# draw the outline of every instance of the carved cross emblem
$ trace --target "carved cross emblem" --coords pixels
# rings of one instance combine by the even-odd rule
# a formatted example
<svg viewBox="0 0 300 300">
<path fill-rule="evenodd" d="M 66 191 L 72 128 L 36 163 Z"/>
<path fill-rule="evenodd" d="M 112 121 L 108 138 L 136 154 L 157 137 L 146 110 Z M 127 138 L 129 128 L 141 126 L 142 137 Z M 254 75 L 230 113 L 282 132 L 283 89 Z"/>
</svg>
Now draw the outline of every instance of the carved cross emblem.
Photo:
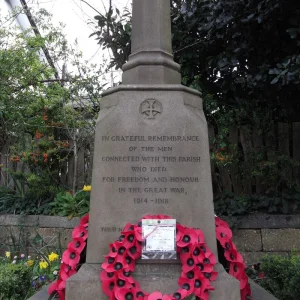
<svg viewBox="0 0 300 300">
<path fill-rule="evenodd" d="M 155 116 L 158 114 L 162 113 L 162 105 L 159 101 L 152 99 L 147 99 L 141 103 L 140 109 L 140 113 L 146 117 L 148 119 L 155 119 Z"/>
</svg>

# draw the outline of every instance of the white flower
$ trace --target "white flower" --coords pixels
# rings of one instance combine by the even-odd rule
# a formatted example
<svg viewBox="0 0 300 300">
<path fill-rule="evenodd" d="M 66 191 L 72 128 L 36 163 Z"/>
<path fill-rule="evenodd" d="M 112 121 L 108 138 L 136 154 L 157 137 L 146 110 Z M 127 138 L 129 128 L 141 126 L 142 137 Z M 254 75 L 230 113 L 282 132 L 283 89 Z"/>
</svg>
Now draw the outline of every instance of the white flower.
<svg viewBox="0 0 300 300">
<path fill-rule="evenodd" d="M 58 271 L 56 269 L 54 272 L 53 270 L 53 275 L 55 275 L 55 277 L 58 273 Z"/>
<path fill-rule="evenodd" d="M 19 257 L 16 256 L 14 256 L 14 260 L 15 260 Z"/>
<path fill-rule="evenodd" d="M 13 259 L 12 264 L 16 264 L 16 260 L 14 260 Z"/>
<path fill-rule="evenodd" d="M 28 256 L 29 261 L 31 258 L 31 256 Z"/>
</svg>

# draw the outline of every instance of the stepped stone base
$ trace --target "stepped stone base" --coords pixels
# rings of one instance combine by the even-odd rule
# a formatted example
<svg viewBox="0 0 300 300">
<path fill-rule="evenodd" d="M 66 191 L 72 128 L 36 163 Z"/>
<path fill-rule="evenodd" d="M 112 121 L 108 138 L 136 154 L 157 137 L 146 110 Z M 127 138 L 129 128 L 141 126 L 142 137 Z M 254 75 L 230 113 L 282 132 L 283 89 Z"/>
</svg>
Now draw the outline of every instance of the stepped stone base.
<svg viewBox="0 0 300 300">
<path fill-rule="evenodd" d="M 137 264 L 135 270 L 134 277 L 139 283 L 142 289 L 148 292 L 160 290 L 159 291 L 168 294 L 173 293 L 179 288 L 177 283 L 181 270 L 181 264 Z M 93 265 L 85 264 L 76 275 L 72 276 L 67 282 L 66 291 L 66 300 L 107 300 L 107 298 L 101 291 L 99 276 L 99 266 Z M 240 300 L 239 283 L 234 278 L 227 274 L 223 268 L 219 265 L 217 269 L 219 273 L 218 280 L 213 284 L 216 290 L 210 293 L 210 300 Z"/>
<path fill-rule="evenodd" d="M 137 264 L 134 278 L 141 284 L 141 287 L 147 291 L 159 290 L 164 293 L 170 293 L 177 290 L 178 286 L 177 287 L 178 272 L 180 272 L 180 265 L 138 265 Z M 100 268 L 96 265 L 92 265 L 84 264 L 79 272 L 67 281 L 67 287 L 66 300 L 95 300 L 101 299 L 109 300 L 101 291 L 101 288 L 99 276 Z M 219 273 L 218 280 L 213 284 L 216 290 L 210 293 L 210 300 L 219 300 L 223 299 L 230 300 L 240 300 L 240 298 L 237 281 L 226 273 L 222 267 L 218 266 L 217 267 Z M 252 293 L 252 300 L 278 300 L 274 296 L 258 285 L 251 280 L 250 282 Z M 30 298 L 29 300 L 48 300 L 49 296 L 47 292 L 49 286 L 47 286 Z M 160 270 L 160 266 L 163 266 L 164 271 Z"/>
</svg>

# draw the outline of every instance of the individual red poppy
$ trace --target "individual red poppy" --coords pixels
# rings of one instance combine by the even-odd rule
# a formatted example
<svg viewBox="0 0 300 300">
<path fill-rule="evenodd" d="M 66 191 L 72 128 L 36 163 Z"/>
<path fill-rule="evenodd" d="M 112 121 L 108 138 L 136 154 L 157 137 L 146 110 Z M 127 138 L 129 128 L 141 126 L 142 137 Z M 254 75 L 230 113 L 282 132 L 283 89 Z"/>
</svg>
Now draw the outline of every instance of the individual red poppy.
<svg viewBox="0 0 300 300">
<path fill-rule="evenodd" d="M 75 227 L 72 233 L 72 237 L 73 239 L 77 239 L 81 238 L 85 241 L 87 239 L 88 235 L 88 233 L 85 227 L 81 225 Z"/>
<path fill-rule="evenodd" d="M 182 232 L 181 239 L 177 242 L 177 246 L 182 248 L 190 245 L 198 243 L 198 236 L 194 229 L 188 228 L 187 228 Z"/>
<path fill-rule="evenodd" d="M 238 280 L 241 280 L 242 277 L 245 272 L 245 267 L 244 263 L 232 262 L 230 264 L 229 270 L 229 274 L 233 276 Z"/>
<path fill-rule="evenodd" d="M 114 258 L 115 257 L 106 257 L 106 261 L 101 265 L 102 269 L 108 272 L 108 273 L 113 272 L 117 272 L 121 270 L 125 267 L 129 268 L 125 257 L 118 255 Z"/>
<path fill-rule="evenodd" d="M 236 247 L 232 240 L 228 237 L 227 236 L 221 239 L 219 239 L 219 241 L 224 250 L 233 250 L 237 251 Z"/>
<path fill-rule="evenodd" d="M 182 268 L 183 272 L 188 272 L 196 267 L 196 262 L 193 258 L 190 253 L 184 253 L 180 255 L 180 259 L 182 263 Z"/>
<path fill-rule="evenodd" d="M 172 295 L 170 296 L 172 296 L 171 299 L 175 299 L 174 298 L 177 300 L 183 299 L 188 296 L 192 294 L 192 289 L 189 291 L 181 287 L 179 290 Z"/>
<path fill-rule="evenodd" d="M 106 280 L 102 281 L 102 289 L 105 295 L 110 296 L 114 294 L 113 291 L 115 288 L 115 279 L 113 276 L 110 280 Z"/>
<path fill-rule="evenodd" d="M 227 228 L 231 229 L 230 228 L 227 222 L 223 220 L 218 217 L 215 217 L 215 221 L 216 227 L 222 227 Z"/>
<path fill-rule="evenodd" d="M 128 281 L 131 284 L 135 284 L 135 282 L 133 278 L 132 277 L 132 271 L 131 271 L 128 269 L 123 269 L 122 272 L 118 272 L 118 276 L 120 279 Z"/>
<path fill-rule="evenodd" d="M 104 257 L 115 257 L 119 255 L 123 255 L 123 252 L 119 251 L 119 248 L 123 247 L 123 243 L 121 242 L 117 241 L 111 244 L 110 245 L 110 251 L 108 255 Z"/>
<path fill-rule="evenodd" d="M 171 295 L 164 295 L 160 292 L 156 291 L 148 295 L 147 300 L 157 300 L 161 299 L 164 300 L 170 300 L 173 299 L 169 296 Z"/>
<path fill-rule="evenodd" d="M 132 287 L 132 284 L 127 280 L 125 280 L 118 277 L 120 276 L 116 276 L 115 279 L 115 289 L 117 290 L 123 288 L 128 288 L 128 289 Z"/>
<path fill-rule="evenodd" d="M 57 291 L 64 291 L 66 287 L 66 281 L 65 281 L 61 279 L 57 280 Z"/>
<path fill-rule="evenodd" d="M 176 223 L 176 242 L 180 241 L 186 228 L 186 227 L 178 223 Z"/>
<path fill-rule="evenodd" d="M 48 294 L 51 295 L 57 292 L 58 286 L 58 281 L 60 280 L 57 280 L 51 284 L 48 289 Z"/>
<path fill-rule="evenodd" d="M 242 290 L 247 286 L 248 282 L 248 277 L 245 272 L 240 280 L 240 290 Z"/>
<path fill-rule="evenodd" d="M 223 238 L 226 237 L 230 239 L 232 238 L 232 232 L 230 228 L 224 227 L 216 227 L 216 236 L 218 240 Z"/>
<path fill-rule="evenodd" d="M 127 288 L 123 287 L 125 288 L 116 289 L 116 291 L 115 296 L 117 300 L 134 300 L 136 299 L 136 295 L 135 291 L 129 288 Z"/>
<path fill-rule="evenodd" d="M 100 279 L 103 281 L 109 281 L 113 279 L 115 275 L 115 273 L 113 272 L 107 272 L 103 270 L 100 273 Z"/>
<path fill-rule="evenodd" d="M 60 268 L 60 270 L 65 270 L 63 271 L 67 272 L 72 269 L 71 268 L 68 264 L 65 263 L 61 263 Z"/>
<path fill-rule="evenodd" d="M 69 243 L 68 244 L 68 249 L 69 247 L 75 249 L 78 254 L 82 254 L 81 253 L 84 249 L 86 246 L 86 242 L 81 238 L 78 238 L 74 239 Z"/>
<path fill-rule="evenodd" d="M 64 281 L 66 281 L 68 278 L 77 273 L 77 271 L 73 269 L 71 269 L 67 271 L 65 271 L 62 267 L 59 272 L 59 278 L 63 280 Z"/>
<path fill-rule="evenodd" d="M 206 291 L 202 292 L 200 296 L 197 296 L 202 300 L 209 300 L 209 294 L 208 290 L 204 290 Z"/>
<path fill-rule="evenodd" d="M 247 284 L 241 291 L 241 299 L 249 299 L 246 297 L 251 297 L 251 290 L 250 285 L 248 282 Z"/>
<path fill-rule="evenodd" d="M 62 291 L 57 291 L 57 292 L 59 296 L 59 300 L 65 300 L 65 291 L 64 290 Z"/>
<path fill-rule="evenodd" d="M 89 214 L 85 215 L 85 216 L 81 218 L 80 223 L 80 225 L 85 227 L 87 229 L 89 222 Z"/>
<path fill-rule="evenodd" d="M 204 234 L 200 229 L 196 229 L 194 230 L 197 235 L 198 239 L 198 243 L 202 243 L 203 244 L 205 243 L 205 239 Z"/>
<path fill-rule="evenodd" d="M 129 256 L 133 259 L 135 260 L 139 258 L 141 255 L 142 250 L 140 245 L 136 244 L 138 245 L 133 245 L 132 247 L 128 248 L 128 253 L 127 251 L 128 256 Z"/>
<path fill-rule="evenodd" d="M 69 247 L 68 248 L 63 254 L 62 259 L 62 260 L 65 264 L 69 265 L 72 269 L 75 269 L 77 266 L 80 260 L 80 254 L 77 253 L 75 248 Z"/>
<path fill-rule="evenodd" d="M 225 258 L 230 262 L 234 262 L 243 263 L 243 259 L 241 254 L 234 249 L 228 249 L 230 250 L 226 250 L 224 254 Z"/>
<path fill-rule="evenodd" d="M 200 261 L 198 262 L 203 264 L 203 268 L 202 271 L 205 272 L 212 272 L 214 266 L 217 262 L 215 255 L 212 252 L 208 251 L 205 254 L 205 258 L 201 261 L 202 260 L 198 260 Z"/>
<path fill-rule="evenodd" d="M 135 225 L 134 227 L 135 237 L 137 241 L 142 242 L 144 241 L 142 234 L 142 227 L 140 226 Z"/>
<path fill-rule="evenodd" d="M 137 285 L 134 287 L 135 293 L 136 298 L 139 299 L 143 299 L 145 298 L 146 300 L 149 294 L 142 290 L 141 289 L 137 283 L 138 282 L 134 283 Z"/>
<path fill-rule="evenodd" d="M 123 231 L 122 230 L 122 235 L 124 236 L 122 240 L 122 245 L 127 249 L 131 247 L 137 243 L 135 227 L 132 224 L 128 223 L 125 227 Z M 138 228 L 140 228 L 139 226 Z"/>
</svg>

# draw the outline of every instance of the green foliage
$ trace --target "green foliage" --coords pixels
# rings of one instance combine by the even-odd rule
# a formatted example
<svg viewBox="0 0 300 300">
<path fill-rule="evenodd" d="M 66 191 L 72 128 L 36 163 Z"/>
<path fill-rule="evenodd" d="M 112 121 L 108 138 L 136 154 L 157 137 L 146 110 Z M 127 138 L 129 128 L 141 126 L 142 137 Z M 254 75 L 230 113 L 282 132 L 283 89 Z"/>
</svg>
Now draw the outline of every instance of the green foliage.
<svg viewBox="0 0 300 300">
<path fill-rule="evenodd" d="M 237 195 L 231 192 L 226 191 L 223 193 L 215 197 L 214 202 L 215 213 L 218 215 L 231 216 L 243 215 L 259 211 L 269 213 L 283 213 L 285 214 L 298 212 L 300 208 L 300 186 L 296 186 L 288 192 L 279 193 L 275 193 L 267 195 Z"/>
<path fill-rule="evenodd" d="M 30 228 L 30 229 L 20 226 L 21 227 L 7 229 L 7 232 L 0 237 L 0 253 L 4 254 L 2 258 L 0 255 L 0 279 L 1 285 L 1 270 L 3 269 L 18 268 L 26 270 L 29 274 L 27 280 L 30 284 L 22 291 L 26 294 L 19 295 L 15 293 L 19 293 L 17 288 L 10 296 L 13 298 L 10 298 L 5 294 L 4 298 L 1 298 L 2 287 L 0 290 L 0 299 L 7 300 L 27 299 L 42 287 L 57 278 L 61 260 L 62 247 L 59 233 L 54 236 L 41 236 L 39 233 L 39 228 Z M 18 287 L 19 280 L 25 283 L 20 272 L 16 272 L 14 279 L 15 281 L 14 286 Z"/>
<path fill-rule="evenodd" d="M 296 300 L 300 299 L 300 289 L 299 285 L 300 277 L 300 256 L 292 252 L 291 256 L 267 256 L 262 259 L 260 266 L 260 270 L 263 274 L 263 279 L 258 283 L 263 287 L 272 293 L 276 297 L 280 300 Z"/>
<path fill-rule="evenodd" d="M 193 82 L 198 81 L 197 86 L 217 100 L 219 108 L 229 110 L 234 109 L 239 114 L 243 122 L 249 122 L 255 112 L 271 110 L 273 117 L 284 117 L 284 113 L 293 113 L 292 109 L 297 109 L 297 96 L 299 92 L 300 65 L 299 46 L 300 41 L 299 15 L 299 4 L 297 0 L 282 1 L 278 0 L 272 1 L 257 0 L 243 1 L 233 1 L 219 0 L 215 1 L 203 0 L 197 1 L 187 0 L 183 1 L 171 0 L 171 6 L 174 58 L 181 66 L 184 84 L 191 86 Z M 98 26 L 93 34 L 97 36 L 100 45 L 113 51 L 112 65 L 119 68 L 127 61 L 129 52 L 131 18 L 127 13 L 121 17 L 111 8 L 106 15 L 99 15 L 94 18 L 98 20 Z M 281 111 L 282 106 L 286 108 L 286 112 Z"/>
<path fill-rule="evenodd" d="M 0 300 L 24 300 L 28 294 L 31 286 L 31 269 L 27 266 L 20 264 L 2 264 L 0 261 L 0 287 L 1 285 L 0 294 Z"/>
<path fill-rule="evenodd" d="M 95 16 L 98 26 L 96 31 L 89 36 L 96 36 L 96 39 L 103 49 L 109 49 L 113 52 L 113 57 L 109 66 L 109 67 L 114 67 L 117 69 L 121 69 L 123 64 L 128 58 L 130 54 L 130 50 L 131 44 L 130 40 L 131 32 L 131 26 L 128 20 L 130 20 L 130 13 L 126 8 L 120 15 L 120 11 L 116 8 L 110 7 L 108 11 L 105 15 L 100 14 Z"/>
<path fill-rule="evenodd" d="M 52 201 L 57 193 L 63 190 L 76 190 L 76 175 L 71 187 L 62 179 L 68 157 L 74 153 L 77 154 L 80 147 L 84 148 L 89 143 L 93 135 L 95 122 L 99 108 L 100 94 L 103 90 L 98 78 L 103 76 L 103 65 L 96 66 L 82 60 L 82 55 L 78 50 L 77 45 L 69 46 L 60 26 L 55 28 L 52 24 L 51 16 L 45 9 L 32 13 L 41 35 L 36 35 L 29 30 L 24 32 L 10 26 L 2 26 L 0 32 L 0 152 L 6 154 L 9 147 L 10 162 L 8 170 L 0 164 L 1 171 L 5 175 L 9 173 L 7 187 L 12 187 L 4 198 L 0 199 L 0 211 L 19 213 L 49 213 L 48 203 Z M 52 65 L 60 65 L 64 62 L 63 71 L 69 66 L 73 69 L 70 73 L 66 71 L 59 75 Z M 42 53 L 46 47 L 53 63 L 41 58 Z M 5 20 L 0 18 L 0 24 L 11 24 Z M 74 160 L 73 169 L 78 170 Z"/>
<path fill-rule="evenodd" d="M 88 213 L 89 209 L 90 199 L 90 192 L 86 192 L 86 191 L 81 190 L 79 191 L 73 195 L 69 192 L 62 192 L 58 194 L 57 195 L 53 203 L 51 203 L 52 208 L 51 213 L 54 215 L 65 216 L 69 218 L 70 219 L 74 217 L 81 216 L 82 216 Z"/>
</svg>

